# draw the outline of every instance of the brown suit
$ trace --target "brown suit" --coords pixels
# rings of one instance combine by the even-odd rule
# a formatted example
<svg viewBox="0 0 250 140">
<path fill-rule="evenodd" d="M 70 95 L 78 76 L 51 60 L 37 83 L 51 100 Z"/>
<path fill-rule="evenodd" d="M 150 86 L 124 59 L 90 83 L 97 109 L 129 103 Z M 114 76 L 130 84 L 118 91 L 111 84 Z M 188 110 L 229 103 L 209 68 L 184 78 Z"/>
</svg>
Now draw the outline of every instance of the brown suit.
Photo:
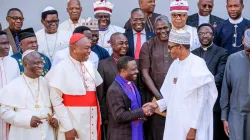
<svg viewBox="0 0 250 140">
<path fill-rule="evenodd" d="M 144 117 L 144 114 L 142 108 L 141 108 L 134 110 L 130 110 L 131 105 L 131 101 L 119 84 L 115 81 L 114 81 L 108 90 L 106 100 L 107 100 L 108 114 L 109 120 L 108 129 L 107 140 L 132 140 L 132 134 L 131 121 L 139 119 Z"/>
<path fill-rule="evenodd" d="M 7 29 L 3 30 L 7 33 L 7 37 L 9 41 L 13 51 L 13 55 L 14 54 L 18 52 L 14 38 L 9 28 L 5 28 Z"/>
</svg>

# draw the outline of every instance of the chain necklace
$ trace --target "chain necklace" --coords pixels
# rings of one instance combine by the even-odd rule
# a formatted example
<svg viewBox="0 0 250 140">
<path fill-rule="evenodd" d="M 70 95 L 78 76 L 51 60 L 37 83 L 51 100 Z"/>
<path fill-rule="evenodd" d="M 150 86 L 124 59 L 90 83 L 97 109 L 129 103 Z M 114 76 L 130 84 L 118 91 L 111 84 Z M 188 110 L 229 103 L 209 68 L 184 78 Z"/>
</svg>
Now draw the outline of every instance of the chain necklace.
<svg viewBox="0 0 250 140">
<path fill-rule="evenodd" d="M 45 36 L 47 48 L 48 54 L 51 61 L 53 60 L 53 57 L 57 43 L 57 39 L 58 33 L 56 33 L 56 38 L 54 46 L 52 49 L 53 49 L 52 54 L 50 54 L 50 51 L 47 39 L 47 35 L 45 31 Z"/>
<path fill-rule="evenodd" d="M 34 99 L 36 103 L 35 107 L 38 111 L 38 108 L 40 108 L 39 104 L 38 106 L 38 101 L 40 93 L 40 80 L 38 77 L 38 87 L 36 96 L 34 95 L 29 85 L 28 86 L 28 82 L 27 82 L 25 77 L 23 74 L 23 78 L 29 90 L 32 95 L 32 96 Z"/>
</svg>

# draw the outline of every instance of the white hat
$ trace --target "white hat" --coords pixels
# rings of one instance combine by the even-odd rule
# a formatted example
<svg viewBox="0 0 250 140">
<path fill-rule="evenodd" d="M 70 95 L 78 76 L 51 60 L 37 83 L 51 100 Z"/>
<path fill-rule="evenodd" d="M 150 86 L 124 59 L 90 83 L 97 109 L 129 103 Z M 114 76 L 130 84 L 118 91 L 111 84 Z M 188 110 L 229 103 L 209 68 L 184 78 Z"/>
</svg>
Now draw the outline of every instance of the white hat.
<svg viewBox="0 0 250 140">
<path fill-rule="evenodd" d="M 249 48 L 250 50 L 250 29 L 247 29 L 244 33 L 244 47 Z"/>
<path fill-rule="evenodd" d="M 30 50 L 26 50 L 22 55 L 22 59 L 27 55 L 30 53 L 35 52 L 37 51 L 33 50 L 29 49 Z"/>
<path fill-rule="evenodd" d="M 56 9 L 50 6 L 47 7 L 42 11 L 45 12 L 53 10 L 57 10 Z"/>
<path fill-rule="evenodd" d="M 184 30 L 180 30 L 176 31 L 177 30 L 171 30 L 169 37 L 169 40 L 168 41 L 173 43 L 186 45 L 190 45 L 190 40 L 191 36 L 190 33 L 189 33 Z"/>
<path fill-rule="evenodd" d="M 175 0 L 171 2 L 170 7 L 170 13 L 175 12 L 188 12 L 189 10 L 188 2 L 185 0 Z"/>
<path fill-rule="evenodd" d="M 112 3 L 108 2 L 105 0 L 102 0 L 98 1 L 93 4 L 94 6 L 94 14 L 101 13 L 107 13 L 111 15 L 112 13 L 112 12 L 114 5 Z"/>
</svg>

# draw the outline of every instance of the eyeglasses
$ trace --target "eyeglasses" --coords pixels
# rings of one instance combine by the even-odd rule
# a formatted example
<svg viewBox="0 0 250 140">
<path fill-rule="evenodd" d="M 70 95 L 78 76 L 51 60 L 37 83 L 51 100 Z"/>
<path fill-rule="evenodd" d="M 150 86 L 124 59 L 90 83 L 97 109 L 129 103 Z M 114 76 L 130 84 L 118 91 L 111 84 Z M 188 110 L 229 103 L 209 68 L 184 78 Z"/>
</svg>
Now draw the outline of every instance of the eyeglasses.
<svg viewBox="0 0 250 140">
<path fill-rule="evenodd" d="M 187 14 L 177 14 L 173 13 L 172 15 L 171 13 L 172 17 L 176 18 L 181 17 L 179 18 L 183 18 L 187 16 Z"/>
<path fill-rule="evenodd" d="M 168 49 L 171 50 L 175 47 L 181 46 L 179 45 L 181 44 L 177 44 L 173 46 L 168 45 Z"/>
<path fill-rule="evenodd" d="M 212 36 L 214 34 L 210 32 L 199 32 L 198 35 L 202 37 L 207 36 Z"/>
<path fill-rule="evenodd" d="M 202 4 L 202 8 L 207 8 L 208 7 L 210 9 L 214 8 L 213 7 L 213 5 L 206 4 Z"/>
<path fill-rule="evenodd" d="M 54 24 L 52 23 L 58 24 L 60 20 L 50 20 L 52 21 L 45 20 L 45 22 L 51 25 Z"/>
<path fill-rule="evenodd" d="M 19 20 L 22 21 L 25 19 L 23 17 L 13 16 L 6 16 L 14 20 L 15 21 Z"/>
<path fill-rule="evenodd" d="M 137 21 L 144 22 L 147 20 L 145 18 L 132 18 L 130 19 L 134 22 L 139 22 Z"/>
</svg>

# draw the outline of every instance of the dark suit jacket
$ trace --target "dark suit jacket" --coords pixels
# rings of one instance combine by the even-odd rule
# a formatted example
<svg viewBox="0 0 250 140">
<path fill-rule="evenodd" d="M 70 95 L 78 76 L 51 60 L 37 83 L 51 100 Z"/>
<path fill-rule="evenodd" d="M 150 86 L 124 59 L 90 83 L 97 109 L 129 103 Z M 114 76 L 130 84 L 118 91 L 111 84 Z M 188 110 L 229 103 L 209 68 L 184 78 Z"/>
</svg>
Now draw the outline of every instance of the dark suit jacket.
<svg viewBox="0 0 250 140">
<path fill-rule="evenodd" d="M 127 37 L 128 41 L 129 47 L 127 54 L 129 56 L 134 57 L 135 46 L 134 45 L 134 38 L 133 31 L 127 31 L 123 34 Z M 152 38 L 153 37 L 155 37 L 155 34 L 146 30 L 146 40 L 148 40 Z M 143 45 L 142 43 L 141 45 Z"/>
<path fill-rule="evenodd" d="M 227 50 L 221 47 L 219 47 L 214 44 L 209 48 L 208 47 L 207 53 L 205 59 L 206 65 L 207 63 L 208 68 L 213 75 L 214 75 L 215 81 L 217 87 L 218 93 L 219 94 L 216 102 L 214 107 L 214 111 L 221 111 L 219 102 L 220 96 L 222 83 L 225 67 L 228 56 L 228 54 Z M 198 48 L 194 50 L 193 49 L 192 53 L 198 56 L 202 57 L 202 52 L 200 51 L 203 51 L 202 48 Z"/>
<path fill-rule="evenodd" d="M 2 26 L 0 21 L 0 32 L 2 30 Z"/>
<path fill-rule="evenodd" d="M 197 12 L 196 14 L 194 14 L 188 17 L 187 21 L 187 25 L 191 25 L 190 26 L 198 28 L 199 24 L 199 16 Z M 224 22 L 225 20 L 216 16 L 212 15 L 210 15 L 210 18 L 209 23 L 212 25 L 216 25 L 216 26 Z"/>
<path fill-rule="evenodd" d="M 108 114 L 109 120 L 108 129 L 107 140 L 132 140 L 132 134 L 131 121 L 139 119 L 144 117 L 144 114 L 142 108 L 141 108 L 134 110 L 130 110 L 131 106 L 131 101 L 119 84 L 115 81 L 114 81 L 108 90 L 106 100 L 107 100 Z"/>
<path fill-rule="evenodd" d="M 113 82 L 115 78 L 118 73 L 117 67 L 112 56 L 109 57 L 105 59 L 100 61 L 98 65 L 98 71 L 101 76 L 103 79 L 103 83 L 97 87 L 97 94 L 99 99 L 101 111 L 103 121 L 104 120 L 108 120 L 108 114 L 106 104 L 106 97 L 107 91 L 110 86 Z"/>
<path fill-rule="evenodd" d="M 3 30 L 7 33 L 7 37 L 12 48 L 13 52 L 13 54 L 17 53 L 18 52 L 15 41 L 11 32 L 9 28 L 5 28 L 7 29 Z"/>
</svg>

